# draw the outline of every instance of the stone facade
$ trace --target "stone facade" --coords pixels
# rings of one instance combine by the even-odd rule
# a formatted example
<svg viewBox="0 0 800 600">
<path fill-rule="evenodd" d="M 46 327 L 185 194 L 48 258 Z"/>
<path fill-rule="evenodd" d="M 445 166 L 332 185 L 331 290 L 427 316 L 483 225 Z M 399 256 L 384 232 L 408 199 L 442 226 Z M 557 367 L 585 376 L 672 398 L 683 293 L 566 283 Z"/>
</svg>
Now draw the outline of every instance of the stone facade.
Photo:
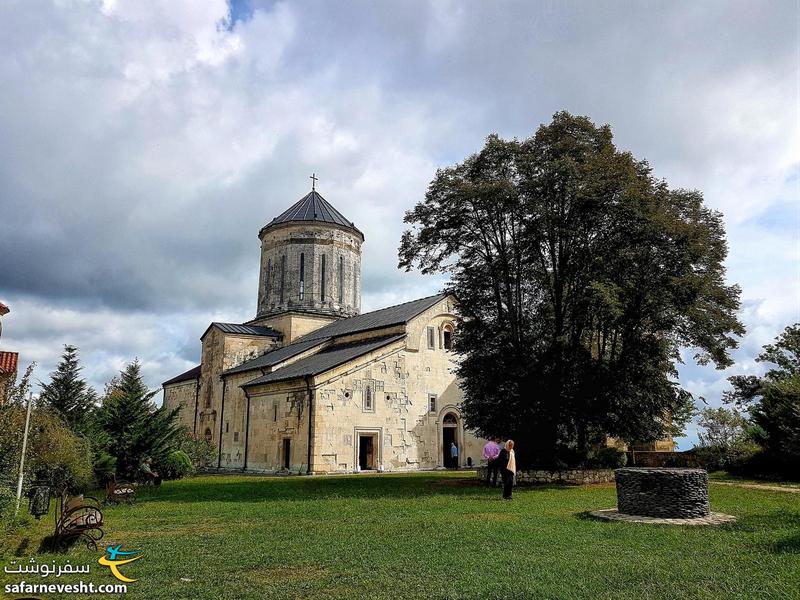
<svg viewBox="0 0 800 600">
<path fill-rule="evenodd" d="M 202 337 L 201 363 L 202 367 L 198 400 L 198 416 L 196 434 L 209 440 L 218 446 L 221 426 L 220 417 L 223 407 L 223 395 L 226 383 L 220 376 L 223 371 L 239 365 L 247 360 L 258 356 L 279 345 L 281 341 L 276 338 L 229 334 L 212 325 Z M 168 394 L 172 386 L 165 386 L 165 401 Z"/>
<path fill-rule="evenodd" d="M 341 343 L 355 342 L 392 333 L 405 332 L 405 338 L 310 379 L 264 385 L 246 392 L 240 386 L 253 378 L 252 372 L 225 377 L 226 395 L 225 399 L 222 468 L 262 471 L 288 471 L 323 473 L 352 472 L 359 469 L 359 455 L 365 443 L 372 446 L 371 468 L 391 471 L 440 468 L 445 466 L 450 440 L 455 441 L 460 451 L 458 466 L 479 463 L 484 442 L 464 427 L 459 406 L 461 396 L 453 370 L 455 356 L 442 345 L 444 331 L 454 323 L 454 300 L 447 297 L 402 327 L 356 334 L 345 339 Z M 428 347 L 428 327 L 434 329 L 434 348 Z M 313 441 L 309 467 L 308 444 L 309 434 Z M 309 403 L 312 407 L 311 426 L 309 430 Z M 250 447 L 245 454 L 245 439 Z M 284 456 L 288 442 L 289 457 Z"/>
<path fill-rule="evenodd" d="M 543 484 L 576 485 L 610 483 L 614 481 L 614 471 L 610 469 L 577 469 L 573 470 L 555 471 L 542 470 L 516 471 L 516 485 L 539 485 Z M 486 466 L 481 466 L 476 469 L 478 479 L 482 481 L 486 480 Z"/>
<path fill-rule="evenodd" d="M 166 386 L 164 388 L 164 404 L 170 407 L 180 407 L 179 420 L 180 425 L 192 432 L 195 432 L 196 421 L 199 395 L 200 379 L 196 378 Z"/>
</svg>

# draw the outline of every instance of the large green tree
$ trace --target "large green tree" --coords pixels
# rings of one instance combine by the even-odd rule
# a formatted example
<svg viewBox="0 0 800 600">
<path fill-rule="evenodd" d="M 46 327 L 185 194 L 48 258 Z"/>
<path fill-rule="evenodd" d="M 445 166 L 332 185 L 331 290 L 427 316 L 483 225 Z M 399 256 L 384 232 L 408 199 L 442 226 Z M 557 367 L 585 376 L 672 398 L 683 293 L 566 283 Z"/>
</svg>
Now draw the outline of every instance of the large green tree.
<svg viewBox="0 0 800 600">
<path fill-rule="evenodd" d="M 800 323 L 795 323 L 784 330 L 773 343 L 765 346 L 757 361 L 772 364 L 771 368 L 762 376 L 735 376 L 728 378 L 733 387 L 726 395 L 726 400 L 748 408 L 753 426 L 751 433 L 754 441 L 764 449 L 765 460 L 760 468 L 795 476 L 800 472 Z"/>
<path fill-rule="evenodd" d="M 707 208 L 699 191 L 673 190 L 652 175 L 649 164 L 615 148 L 609 126 L 596 127 L 589 119 L 562 112 L 528 140 L 505 140 L 491 135 L 482 150 L 455 166 L 437 171 L 424 200 L 405 215 L 411 228 L 404 233 L 399 251 L 400 267 L 450 275 L 448 290 L 459 298 L 462 316 L 456 347 L 462 357 L 458 369 L 464 393 L 464 410 L 467 423 L 484 435 L 512 435 L 524 441 L 523 455 L 532 463 L 577 462 L 585 456 L 590 444 L 606 433 L 630 441 L 651 441 L 680 429 L 692 412 L 692 396 L 677 384 L 675 366 L 683 347 L 696 348 L 696 361 L 723 367 L 731 364 L 729 352 L 744 329 L 737 319 L 739 288 L 726 285 L 724 263 L 727 249 L 721 215 Z"/>
<path fill-rule="evenodd" d="M 50 382 L 42 384 L 39 401 L 61 416 L 73 430 L 82 433 L 87 425 L 92 411 L 96 406 L 98 398 L 96 393 L 80 375 L 82 368 L 79 362 L 78 349 L 71 345 L 65 345 L 61 360 L 54 371 L 50 375 Z"/>
<path fill-rule="evenodd" d="M 135 477 L 143 460 L 148 457 L 159 463 L 165 460 L 181 431 L 177 421 L 179 409 L 157 408 L 151 400 L 158 391 L 150 391 L 144 383 L 139 362 L 134 360 L 107 387 L 107 392 L 101 407 L 97 413 L 98 422 L 107 439 L 106 452 L 116 459 L 117 473 L 124 477 L 131 478 Z"/>
</svg>

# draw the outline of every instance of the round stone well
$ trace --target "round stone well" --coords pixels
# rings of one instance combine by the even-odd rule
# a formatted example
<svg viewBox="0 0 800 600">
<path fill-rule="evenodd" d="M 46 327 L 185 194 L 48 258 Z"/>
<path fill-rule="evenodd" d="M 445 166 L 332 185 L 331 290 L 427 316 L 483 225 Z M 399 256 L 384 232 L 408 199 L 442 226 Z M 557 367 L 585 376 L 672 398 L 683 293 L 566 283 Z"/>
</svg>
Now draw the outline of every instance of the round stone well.
<svg viewBox="0 0 800 600">
<path fill-rule="evenodd" d="M 693 468 L 632 468 L 615 469 L 618 512 L 629 515 L 673 519 L 687 519 L 707 517 L 710 513 L 708 497 L 708 475 L 705 470 Z"/>
</svg>

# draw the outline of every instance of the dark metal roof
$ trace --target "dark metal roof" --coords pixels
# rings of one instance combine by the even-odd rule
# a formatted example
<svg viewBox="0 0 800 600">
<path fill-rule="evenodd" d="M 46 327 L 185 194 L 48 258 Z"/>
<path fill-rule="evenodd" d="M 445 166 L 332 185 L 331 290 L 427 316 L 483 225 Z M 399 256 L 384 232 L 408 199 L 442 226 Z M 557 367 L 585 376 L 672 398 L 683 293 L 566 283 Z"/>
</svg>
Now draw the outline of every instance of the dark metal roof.
<svg viewBox="0 0 800 600">
<path fill-rule="evenodd" d="M 262 384 L 295 379 L 322 373 L 382 347 L 404 338 L 406 334 L 400 334 L 356 343 L 334 346 L 272 372 L 242 385 L 243 388 Z"/>
<path fill-rule="evenodd" d="M 201 337 L 201 339 L 205 336 L 212 327 L 216 327 L 225 333 L 242 335 L 265 336 L 279 338 L 283 338 L 281 333 L 269 327 L 261 326 L 249 325 L 230 323 L 212 322 Z"/>
<path fill-rule="evenodd" d="M 186 381 L 195 380 L 199 378 L 201 373 L 201 365 L 199 365 L 167 381 L 163 382 L 162 386 L 181 382 Z"/>
<path fill-rule="evenodd" d="M 334 224 L 353 229 L 361 233 L 356 227 L 354 223 L 346 218 L 317 192 L 313 190 L 302 198 L 283 213 L 273 219 L 265 228 L 283 223 L 301 221 L 309 221 Z"/>
<path fill-rule="evenodd" d="M 336 321 L 332 323 L 303 336 L 300 341 L 339 336 L 403 324 L 432 306 L 447 296 L 446 294 L 439 294 L 434 296 L 423 298 Z"/>
<path fill-rule="evenodd" d="M 266 368 L 269 368 L 286 360 L 322 344 L 326 342 L 328 338 L 324 338 L 298 342 L 270 351 L 263 355 L 245 362 L 237 366 L 224 371 L 221 375 L 225 375 Z"/>
</svg>

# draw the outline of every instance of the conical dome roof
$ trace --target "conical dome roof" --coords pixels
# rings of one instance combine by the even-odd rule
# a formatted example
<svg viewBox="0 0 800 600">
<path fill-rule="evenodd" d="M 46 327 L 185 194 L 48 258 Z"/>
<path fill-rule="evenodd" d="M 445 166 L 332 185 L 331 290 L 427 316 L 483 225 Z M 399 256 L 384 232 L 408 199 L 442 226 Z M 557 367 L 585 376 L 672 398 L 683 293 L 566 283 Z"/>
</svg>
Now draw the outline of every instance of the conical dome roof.
<svg viewBox="0 0 800 600">
<path fill-rule="evenodd" d="M 316 191 L 313 190 L 265 226 L 262 230 L 280 224 L 292 222 L 313 222 L 334 224 L 354 230 L 361 234 L 360 230 L 356 228 L 354 223 L 345 217 Z"/>
</svg>

